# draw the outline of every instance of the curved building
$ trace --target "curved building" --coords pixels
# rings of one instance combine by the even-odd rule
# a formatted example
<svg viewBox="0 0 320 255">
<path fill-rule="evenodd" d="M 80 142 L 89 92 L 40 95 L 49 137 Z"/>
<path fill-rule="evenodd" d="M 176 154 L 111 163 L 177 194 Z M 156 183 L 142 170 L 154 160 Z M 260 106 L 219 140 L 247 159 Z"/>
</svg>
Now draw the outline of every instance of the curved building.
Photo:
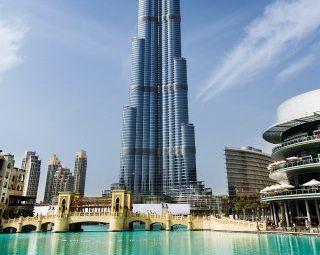
<svg viewBox="0 0 320 255">
<path fill-rule="evenodd" d="M 197 184 L 194 127 L 189 121 L 188 114 L 188 98 L 187 65 L 181 53 L 181 31 L 180 0 L 139 0 L 138 21 L 138 35 L 132 40 L 131 66 L 130 103 L 123 109 L 123 122 L 121 156 L 120 184 L 136 194 L 149 195 L 168 194 L 175 193 Z"/>
<path fill-rule="evenodd" d="M 277 123 L 264 132 L 263 137 L 265 140 L 276 145 L 272 152 L 272 157 L 276 162 L 269 165 L 270 177 L 279 183 L 278 185 L 265 188 L 262 192 L 263 194 L 261 200 L 271 204 L 272 216 L 274 223 L 278 225 L 290 226 L 295 223 L 308 226 L 320 224 L 319 204 L 320 202 L 320 90 L 315 90 L 292 98 L 286 101 L 278 107 L 277 118 Z"/>
<path fill-rule="evenodd" d="M 238 148 L 227 147 L 225 148 L 226 166 L 227 172 L 228 188 L 229 198 L 233 199 L 240 195 L 246 195 L 247 197 L 251 196 L 259 199 L 259 191 L 268 185 L 274 184 L 270 179 L 268 173 L 267 166 L 273 162 L 271 158 L 268 154 L 262 152 L 262 150 L 258 149 L 248 146 L 244 147 Z"/>
</svg>

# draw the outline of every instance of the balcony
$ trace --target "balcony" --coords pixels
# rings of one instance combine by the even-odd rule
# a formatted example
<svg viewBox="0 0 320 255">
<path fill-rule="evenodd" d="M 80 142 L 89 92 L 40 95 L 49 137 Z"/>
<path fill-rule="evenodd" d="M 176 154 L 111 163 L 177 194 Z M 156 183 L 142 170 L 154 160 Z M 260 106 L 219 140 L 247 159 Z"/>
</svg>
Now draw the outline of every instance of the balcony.
<svg viewBox="0 0 320 255">
<path fill-rule="evenodd" d="M 307 144 L 311 144 L 316 142 L 320 142 L 320 136 L 318 133 L 317 135 L 307 136 L 301 137 L 284 142 L 277 146 L 273 148 L 272 153 L 272 154 L 275 158 L 279 152 L 285 149 L 296 146 Z"/>
<path fill-rule="evenodd" d="M 313 158 L 309 159 L 299 160 L 291 161 L 287 161 L 271 167 L 270 170 L 270 175 L 278 171 L 289 171 L 299 169 L 301 169 L 301 165 L 302 166 L 306 168 L 320 167 L 320 158 Z"/>
<path fill-rule="evenodd" d="M 317 188 L 299 189 L 287 190 L 270 193 L 261 195 L 261 200 L 262 202 L 266 202 L 284 200 L 306 199 L 319 199 L 320 197 L 320 189 L 318 186 Z"/>
</svg>

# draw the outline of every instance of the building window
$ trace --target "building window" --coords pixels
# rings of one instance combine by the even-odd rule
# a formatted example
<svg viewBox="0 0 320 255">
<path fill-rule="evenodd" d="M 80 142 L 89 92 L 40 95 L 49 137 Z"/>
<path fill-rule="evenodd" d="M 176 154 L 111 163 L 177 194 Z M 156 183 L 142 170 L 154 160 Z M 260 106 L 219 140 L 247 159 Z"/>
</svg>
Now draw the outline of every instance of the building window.
<svg viewBox="0 0 320 255">
<path fill-rule="evenodd" d="M 120 206 L 120 199 L 118 198 L 116 198 L 116 204 L 115 208 L 116 206 L 115 211 L 118 212 L 119 212 Z"/>
</svg>

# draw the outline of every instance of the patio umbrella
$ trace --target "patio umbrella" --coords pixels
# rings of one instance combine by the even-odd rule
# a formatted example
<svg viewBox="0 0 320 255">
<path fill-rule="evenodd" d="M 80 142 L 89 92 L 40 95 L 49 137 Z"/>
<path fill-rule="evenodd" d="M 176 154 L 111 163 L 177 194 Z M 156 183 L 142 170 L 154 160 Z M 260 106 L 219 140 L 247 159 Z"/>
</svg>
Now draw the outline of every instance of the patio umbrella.
<svg viewBox="0 0 320 255">
<path fill-rule="evenodd" d="M 270 191 L 270 187 L 269 186 L 265 188 L 260 191 L 260 194 L 264 194 L 269 192 Z"/>
<path fill-rule="evenodd" d="M 281 184 L 279 187 L 279 188 L 284 189 L 291 189 L 295 187 L 289 184 Z"/>
<path fill-rule="evenodd" d="M 303 184 L 302 186 L 307 187 L 316 187 L 320 186 L 320 182 L 314 179 L 312 179 L 312 180 L 308 182 Z"/>
<path fill-rule="evenodd" d="M 282 185 L 278 184 L 274 184 L 276 185 L 273 185 L 269 187 L 269 191 L 275 191 L 281 189 L 280 186 Z"/>
<path fill-rule="evenodd" d="M 285 159 L 288 161 L 296 161 L 300 159 L 299 157 L 290 157 Z"/>
</svg>

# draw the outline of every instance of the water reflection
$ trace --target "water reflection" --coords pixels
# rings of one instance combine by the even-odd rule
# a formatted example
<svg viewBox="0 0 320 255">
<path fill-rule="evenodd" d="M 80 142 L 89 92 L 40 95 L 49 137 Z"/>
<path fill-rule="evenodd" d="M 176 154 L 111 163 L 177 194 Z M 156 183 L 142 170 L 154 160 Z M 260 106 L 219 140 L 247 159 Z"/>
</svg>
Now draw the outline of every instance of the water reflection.
<svg viewBox="0 0 320 255">
<path fill-rule="evenodd" d="M 163 254 L 186 255 L 190 254 L 231 255 L 261 255 L 270 254 L 293 255 L 320 255 L 320 238 L 315 236 L 276 235 L 274 234 L 255 234 L 233 233 L 213 232 L 209 231 L 197 232 L 179 231 L 175 232 L 161 231 L 134 231 L 132 232 L 93 232 L 71 233 L 42 233 L 14 234 L 0 235 L 0 240 L 1 254 L 66 254 L 70 255 L 79 254 L 113 254 L 128 255 Z"/>
</svg>

